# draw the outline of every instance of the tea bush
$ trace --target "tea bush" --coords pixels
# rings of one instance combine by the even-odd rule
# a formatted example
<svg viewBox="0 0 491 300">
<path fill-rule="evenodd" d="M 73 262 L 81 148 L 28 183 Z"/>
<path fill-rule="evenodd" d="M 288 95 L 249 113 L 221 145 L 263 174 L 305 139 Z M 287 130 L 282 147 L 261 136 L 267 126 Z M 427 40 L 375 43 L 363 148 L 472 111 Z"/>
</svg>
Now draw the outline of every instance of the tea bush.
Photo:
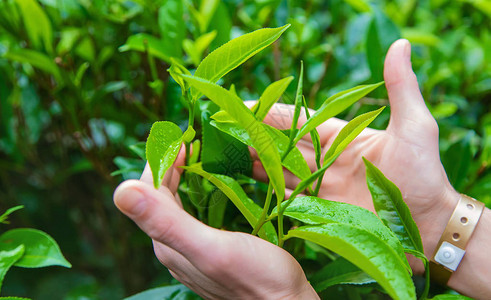
<svg viewBox="0 0 491 300">
<path fill-rule="evenodd" d="M 151 245 L 148 239 L 114 209 L 110 195 L 121 178 L 137 178 L 143 167 L 144 148 L 138 142 L 145 141 L 153 122 L 163 120 L 172 121 L 182 129 L 187 128 L 189 105 L 179 86 L 179 76 L 171 77 L 168 69 L 183 73 L 180 64 L 193 72 L 206 55 L 229 40 L 260 28 L 292 24 L 279 40 L 221 79 L 219 85 L 230 88 L 233 83 L 235 92 L 241 99 L 258 99 L 268 85 L 290 75 L 298 76 L 301 60 L 304 66 L 303 91 L 307 106 L 318 109 L 329 96 L 358 85 L 379 82 L 382 78 L 383 58 L 390 44 L 399 37 L 405 37 L 413 43 L 413 65 L 428 106 L 439 122 L 442 160 L 452 183 L 456 189 L 490 204 L 489 168 L 491 144 L 488 137 L 491 127 L 488 106 L 491 89 L 491 39 L 489 24 L 491 8 L 486 1 L 358 1 L 169 1 L 2 0 L 0 4 L 0 186 L 1 212 L 15 205 L 24 205 L 25 209 L 11 216 L 11 227 L 35 227 L 53 236 L 73 266 L 71 270 L 53 268 L 36 270 L 11 269 L 5 278 L 1 295 L 15 295 L 36 298 L 121 298 L 152 287 L 174 283 L 154 258 L 150 258 Z M 332 254 L 312 244 L 299 242 L 291 246 L 298 249 L 300 261 L 309 274 L 331 261 Z M 347 120 L 387 104 L 385 91 L 378 89 L 340 115 Z M 213 205 L 216 209 L 227 210 L 222 220 L 215 220 L 213 225 L 231 230 L 249 231 L 246 221 L 230 206 Z M 351 297 L 369 293 L 379 296 L 378 287 L 371 284 L 358 287 L 347 285 L 329 292 Z M 253 199 L 264 199 L 268 187 L 244 177 L 240 179 Z M 196 107 L 196 133 L 201 135 L 201 118 L 208 120 L 217 108 Z M 296 84 L 289 84 L 282 98 L 283 103 L 295 103 Z M 209 212 L 190 201 L 189 210 L 209 222 Z M 372 124 L 372 128 L 386 127 L 389 112 L 385 109 Z M 190 293 L 181 287 L 166 290 L 172 295 Z M 229 151 L 242 148 L 242 143 L 227 143 Z M 230 157 L 232 151 L 219 154 L 224 158 Z M 212 185 L 202 187 L 213 192 Z M 247 160 L 243 172 L 247 174 Z M 224 164 L 213 166 L 219 170 Z"/>
</svg>

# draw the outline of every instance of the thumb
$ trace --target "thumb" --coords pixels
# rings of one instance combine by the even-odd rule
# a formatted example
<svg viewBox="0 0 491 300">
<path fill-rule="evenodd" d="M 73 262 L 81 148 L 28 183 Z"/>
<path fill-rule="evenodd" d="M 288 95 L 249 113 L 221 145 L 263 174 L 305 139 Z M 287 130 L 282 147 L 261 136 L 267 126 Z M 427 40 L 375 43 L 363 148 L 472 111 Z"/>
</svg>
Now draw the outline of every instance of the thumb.
<svg viewBox="0 0 491 300">
<path fill-rule="evenodd" d="M 435 134 L 438 136 L 438 128 L 436 122 L 426 106 L 418 85 L 417 79 L 412 69 L 411 62 L 411 46 L 409 42 L 403 38 L 393 43 L 389 50 L 385 60 L 384 69 L 384 77 L 388 93 L 391 111 L 390 121 L 387 129 L 391 134 L 408 139 L 411 141 L 422 138 L 423 136 L 434 138 Z"/>
<path fill-rule="evenodd" d="M 150 184 L 136 180 L 129 180 L 122 183 L 116 190 L 114 194 L 114 201 L 119 210 L 130 218 L 152 239 L 168 246 L 188 258 L 193 258 L 199 254 L 202 248 L 214 240 L 215 232 L 209 227 L 200 222 L 183 210 L 176 202 L 171 192 L 167 189 L 158 191 L 153 188 Z"/>
</svg>

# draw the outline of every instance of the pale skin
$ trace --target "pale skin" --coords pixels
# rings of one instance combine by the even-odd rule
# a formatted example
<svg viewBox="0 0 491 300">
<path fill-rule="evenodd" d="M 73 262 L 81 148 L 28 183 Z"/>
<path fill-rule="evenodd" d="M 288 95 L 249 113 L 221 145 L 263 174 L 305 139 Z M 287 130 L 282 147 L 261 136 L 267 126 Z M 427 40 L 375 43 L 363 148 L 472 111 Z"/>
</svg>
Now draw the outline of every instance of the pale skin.
<svg viewBox="0 0 491 300">
<path fill-rule="evenodd" d="M 180 155 L 174 166 L 169 170 L 159 190 L 153 189 L 150 171 L 147 167 L 140 180 L 130 180 L 122 183 L 115 192 L 114 199 L 116 206 L 136 223 L 153 241 L 156 256 L 170 271 L 174 277 L 206 299 L 318 299 L 317 295 L 308 282 L 298 262 L 286 251 L 257 237 L 244 233 L 219 230 L 209 227 L 194 218 L 182 209 L 177 193 L 184 156 Z M 384 78 L 388 92 L 391 112 L 388 129 L 382 131 L 367 129 L 361 133 L 326 172 L 319 194 L 321 198 L 355 204 L 373 211 L 372 199 L 366 186 L 365 169 L 361 156 L 366 157 L 400 188 L 404 198 L 419 228 L 427 257 L 431 257 L 435 250 L 436 245 L 460 196 L 450 185 L 439 157 L 438 126 L 428 110 L 421 95 L 410 61 L 410 44 L 405 40 L 399 40 L 392 45 L 385 60 Z M 467 252 L 457 271 L 452 276 L 447 285 L 468 296 L 483 299 L 491 297 L 491 261 L 486 254 L 491 246 L 491 237 L 487 230 L 491 225 L 491 212 L 486 208 L 467 247 Z M 324 154 L 346 122 L 334 118 L 318 127 Z M 289 128 L 292 119 L 288 118 L 291 107 L 278 103 L 271 110 L 264 122 L 280 128 Z M 298 145 L 311 168 L 315 168 L 314 151 L 308 134 Z M 259 161 L 255 161 L 253 171 L 256 179 L 266 181 L 267 177 Z M 292 174 L 285 172 L 287 193 L 294 189 L 299 180 Z M 415 273 L 423 273 L 423 267 L 417 260 L 410 258 L 410 262 Z M 299 121 L 299 127 L 306 121 L 302 116 Z"/>
</svg>

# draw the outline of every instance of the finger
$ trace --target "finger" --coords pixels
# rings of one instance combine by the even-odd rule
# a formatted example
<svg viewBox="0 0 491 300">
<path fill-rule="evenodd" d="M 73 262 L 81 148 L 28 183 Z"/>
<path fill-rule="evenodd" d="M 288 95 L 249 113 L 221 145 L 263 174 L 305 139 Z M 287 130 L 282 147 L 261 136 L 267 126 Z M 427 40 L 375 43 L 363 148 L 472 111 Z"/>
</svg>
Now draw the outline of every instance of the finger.
<svg viewBox="0 0 491 300">
<path fill-rule="evenodd" d="M 424 136 L 432 136 L 439 131 L 436 122 L 426 106 L 418 85 L 417 79 L 412 69 L 411 62 L 411 46 L 409 42 L 403 38 L 393 43 L 389 50 L 385 60 L 384 69 L 384 77 L 389 97 L 391 112 L 390 120 L 388 130 L 391 133 L 404 138 L 412 142 Z"/>
<path fill-rule="evenodd" d="M 184 256 L 192 262 L 201 257 L 203 249 L 209 248 L 213 241 L 217 240 L 216 233 L 217 231 L 205 225 L 194 218 L 178 206 L 170 190 L 158 191 L 147 183 L 135 180 L 129 180 L 122 183 L 116 190 L 114 194 L 114 202 L 119 209 L 130 218 L 151 238 L 170 247 Z"/>
<path fill-rule="evenodd" d="M 169 269 L 170 274 L 179 281 L 190 288 L 197 293 L 201 295 L 206 295 L 206 290 L 216 285 L 218 289 L 217 283 L 213 281 L 205 275 L 191 263 L 191 262 L 178 252 L 171 248 L 159 242 L 153 241 L 154 251 L 160 262 Z"/>
</svg>

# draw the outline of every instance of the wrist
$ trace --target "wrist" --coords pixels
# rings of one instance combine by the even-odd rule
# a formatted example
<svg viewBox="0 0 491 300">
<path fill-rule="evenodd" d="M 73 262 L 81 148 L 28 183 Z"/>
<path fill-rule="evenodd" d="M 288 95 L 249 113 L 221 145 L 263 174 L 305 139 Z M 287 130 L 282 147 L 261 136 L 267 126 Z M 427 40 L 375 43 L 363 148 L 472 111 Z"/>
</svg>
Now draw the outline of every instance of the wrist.
<svg viewBox="0 0 491 300">
<path fill-rule="evenodd" d="M 441 196 L 435 199 L 429 199 L 426 201 L 431 201 L 432 205 L 424 212 L 426 213 L 420 215 L 418 219 L 415 219 L 419 229 L 423 244 L 425 256 L 429 259 L 431 258 L 436 250 L 437 245 L 460 198 L 460 194 L 451 187 L 449 187 L 442 192 Z M 411 258 L 409 261 L 415 274 L 424 274 L 424 267 L 422 263 L 419 259 Z"/>
</svg>

